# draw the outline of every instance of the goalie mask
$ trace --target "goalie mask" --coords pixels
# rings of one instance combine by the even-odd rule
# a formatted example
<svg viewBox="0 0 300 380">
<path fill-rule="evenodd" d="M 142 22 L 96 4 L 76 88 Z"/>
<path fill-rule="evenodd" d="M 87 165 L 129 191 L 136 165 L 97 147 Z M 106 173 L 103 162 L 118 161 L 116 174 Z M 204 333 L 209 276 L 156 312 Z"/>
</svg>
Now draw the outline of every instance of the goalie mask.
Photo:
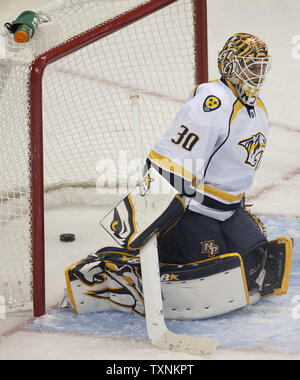
<svg viewBox="0 0 300 380">
<path fill-rule="evenodd" d="M 243 33 L 238 33 L 229 38 L 218 55 L 218 67 L 221 75 L 232 83 L 236 91 L 239 98 L 243 104 L 253 106 L 256 102 L 260 88 L 263 84 L 267 74 L 271 66 L 271 61 L 266 44 L 254 35 Z"/>
</svg>

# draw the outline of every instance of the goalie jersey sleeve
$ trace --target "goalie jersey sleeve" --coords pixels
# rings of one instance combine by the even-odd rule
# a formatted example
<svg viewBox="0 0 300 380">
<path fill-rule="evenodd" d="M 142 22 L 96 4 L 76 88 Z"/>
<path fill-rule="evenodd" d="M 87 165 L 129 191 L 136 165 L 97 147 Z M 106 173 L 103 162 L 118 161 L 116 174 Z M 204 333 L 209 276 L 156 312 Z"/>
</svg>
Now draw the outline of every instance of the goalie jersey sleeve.
<svg viewBox="0 0 300 380">
<path fill-rule="evenodd" d="M 268 118 L 263 102 L 259 99 L 254 107 L 246 107 L 236 97 L 228 82 L 223 79 L 202 84 L 195 89 L 187 101 L 178 113 L 169 130 L 158 140 L 149 154 L 150 163 L 159 170 L 181 194 L 186 195 L 184 199 L 188 203 L 188 196 L 194 194 L 189 204 L 190 210 L 221 220 L 225 220 L 230 217 L 239 206 L 245 192 L 251 187 L 254 175 L 260 164 L 266 144 L 268 133 Z M 195 185 L 197 185 L 197 190 L 195 195 Z"/>
</svg>

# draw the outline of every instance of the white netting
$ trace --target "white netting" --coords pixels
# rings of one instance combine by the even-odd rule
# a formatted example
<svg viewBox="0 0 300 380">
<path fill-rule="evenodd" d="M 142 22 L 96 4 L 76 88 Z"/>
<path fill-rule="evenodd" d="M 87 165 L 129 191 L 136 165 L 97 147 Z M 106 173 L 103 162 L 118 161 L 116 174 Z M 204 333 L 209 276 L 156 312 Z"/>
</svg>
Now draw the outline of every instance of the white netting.
<svg viewBox="0 0 300 380">
<path fill-rule="evenodd" d="M 155 13 L 57 61 L 46 68 L 43 81 L 43 119 L 45 188 L 48 194 L 60 189 L 52 199 L 47 194 L 46 205 L 57 205 L 61 200 L 74 202 L 73 191 L 79 187 L 80 202 L 91 200 L 93 205 L 105 197 L 97 192 L 96 185 L 102 188 L 108 186 L 115 190 L 119 186 L 128 187 L 127 167 L 132 173 L 135 148 L 131 127 L 131 112 L 129 96 L 133 92 L 139 93 L 144 150 L 145 156 L 157 138 L 169 127 L 181 104 L 194 86 L 194 52 L 192 0 L 180 0 Z M 0 212 L 0 295 L 4 295 L 11 305 L 19 306 L 31 301 L 31 270 L 30 266 L 31 248 L 30 215 L 31 211 L 29 159 L 31 153 L 29 131 L 28 106 L 28 79 L 31 62 L 40 54 L 89 29 L 145 2 L 136 0 L 63 0 L 42 9 L 41 13 L 51 17 L 51 22 L 40 25 L 32 39 L 26 44 L 19 45 L 14 42 L 12 34 L 6 33 L 6 59 L 0 62 L 0 135 L 1 139 Z M 71 197 L 60 188 L 71 188 Z M 89 195 L 84 191 L 87 186 Z"/>
</svg>

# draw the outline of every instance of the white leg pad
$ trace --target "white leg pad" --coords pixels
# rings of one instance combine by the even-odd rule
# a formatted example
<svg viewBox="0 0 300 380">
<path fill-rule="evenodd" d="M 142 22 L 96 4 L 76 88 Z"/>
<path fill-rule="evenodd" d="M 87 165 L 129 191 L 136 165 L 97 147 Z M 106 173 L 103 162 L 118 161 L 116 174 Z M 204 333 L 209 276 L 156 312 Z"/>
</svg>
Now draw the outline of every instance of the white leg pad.
<svg viewBox="0 0 300 380">
<path fill-rule="evenodd" d="M 199 264 L 193 265 L 184 270 L 175 266 L 164 266 L 165 271 L 161 276 L 161 287 L 163 298 L 163 307 L 165 319 L 200 319 L 212 317 L 227 313 L 257 302 L 260 298 L 259 292 L 249 296 L 243 266 L 238 258 L 239 254 L 228 254 L 229 258 L 235 258 L 235 264 L 228 269 L 216 268 L 217 273 L 207 274 Z M 109 310 L 117 310 L 136 313 L 143 316 L 145 312 L 144 306 L 142 278 L 138 268 L 139 258 L 132 255 L 115 252 L 115 256 L 111 256 L 103 261 L 96 256 L 90 257 L 72 265 L 66 271 L 66 276 L 70 303 L 74 311 L 79 314 Z"/>
<path fill-rule="evenodd" d="M 203 278 L 185 281 L 171 282 L 163 282 L 162 287 L 164 311 L 165 318 L 172 319 L 199 319 L 208 318 L 227 313 L 246 306 L 251 302 L 245 284 L 241 266 L 230 270 Z"/>
</svg>

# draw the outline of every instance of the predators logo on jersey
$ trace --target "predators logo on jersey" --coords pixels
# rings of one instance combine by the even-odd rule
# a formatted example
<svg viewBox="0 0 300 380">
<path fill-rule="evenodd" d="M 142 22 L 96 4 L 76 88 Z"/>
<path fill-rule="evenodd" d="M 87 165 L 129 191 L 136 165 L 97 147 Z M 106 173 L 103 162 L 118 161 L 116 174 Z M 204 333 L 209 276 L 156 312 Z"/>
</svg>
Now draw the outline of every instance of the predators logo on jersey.
<svg viewBox="0 0 300 380">
<path fill-rule="evenodd" d="M 260 132 L 246 139 L 239 141 L 238 145 L 239 145 L 245 148 L 247 152 L 247 157 L 245 161 L 244 160 L 245 164 L 252 166 L 256 171 L 258 167 L 259 167 L 262 156 L 263 155 L 266 144 L 266 139 L 264 135 Z"/>
<path fill-rule="evenodd" d="M 205 112 L 209 112 L 213 111 L 217 109 L 221 106 L 221 102 L 219 98 L 215 96 L 211 95 L 209 95 L 205 100 L 203 104 L 203 109 Z"/>
<path fill-rule="evenodd" d="M 202 254 L 206 254 L 209 257 L 213 257 L 218 254 L 220 250 L 218 245 L 213 241 L 215 240 L 211 240 L 209 241 L 205 241 L 201 242 L 202 248 Z"/>
</svg>

